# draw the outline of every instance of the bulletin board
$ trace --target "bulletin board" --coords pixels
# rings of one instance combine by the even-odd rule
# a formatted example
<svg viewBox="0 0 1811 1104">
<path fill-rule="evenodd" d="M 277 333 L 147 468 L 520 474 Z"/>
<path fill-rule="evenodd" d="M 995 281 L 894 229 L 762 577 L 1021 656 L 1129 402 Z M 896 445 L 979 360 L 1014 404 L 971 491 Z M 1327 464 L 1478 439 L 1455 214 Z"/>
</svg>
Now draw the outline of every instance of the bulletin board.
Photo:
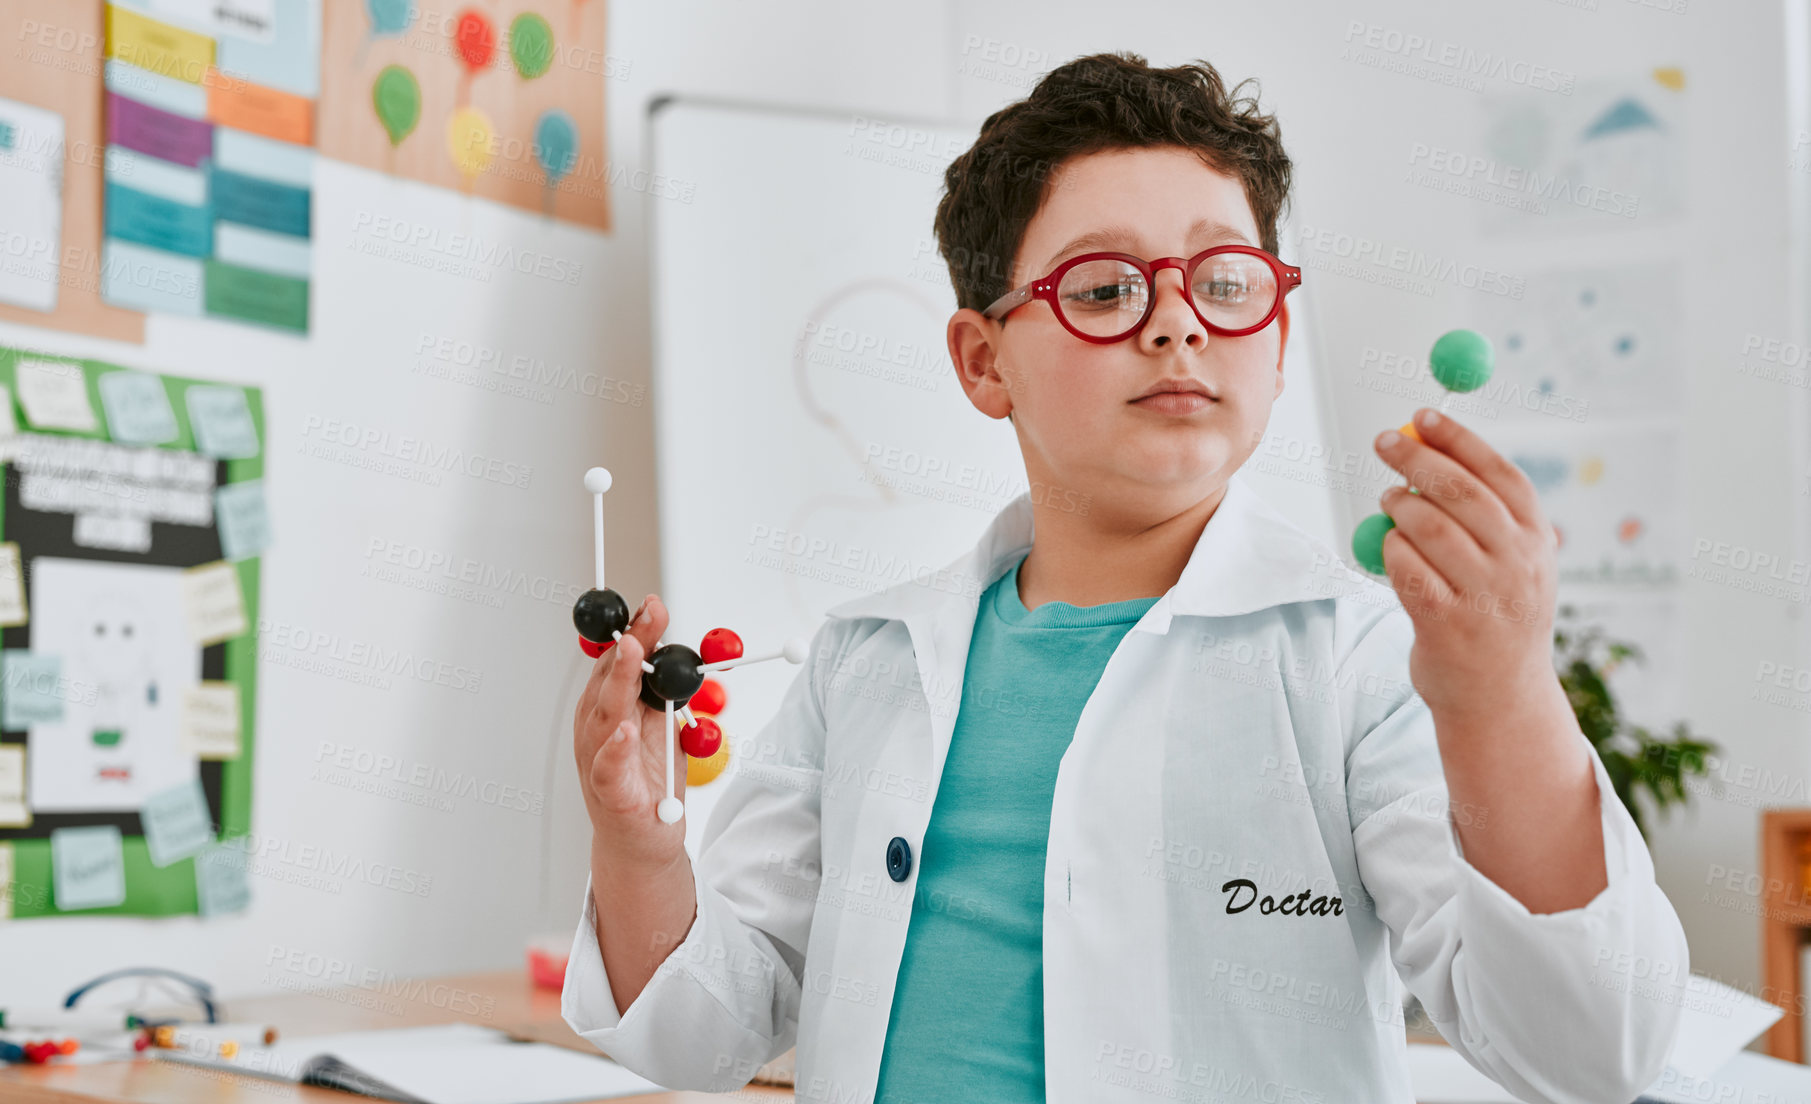
<svg viewBox="0 0 1811 1104">
<path fill-rule="evenodd" d="M 235 911 L 246 906 L 245 865 L 218 861 L 250 827 L 260 562 L 271 537 L 263 499 L 264 414 L 260 390 L 0 347 L 0 669 L 0 887 L 14 917 L 84 914 L 160 915 Z"/>
<path fill-rule="evenodd" d="M 228 319 L 296 333 L 309 330 L 315 106 L 320 66 L 318 12 L 312 0 L 220 0 L 202 5 L 183 0 L 109 0 L 104 7 L 103 95 L 106 147 L 102 295 L 107 303 L 140 310 Z"/>
<path fill-rule="evenodd" d="M 0 319 L 134 343 L 144 342 L 144 314 L 103 302 L 101 295 L 103 157 L 102 80 L 104 29 L 101 3 L 64 0 L 0 0 L 0 25 L 15 34 L 5 64 L 0 64 L 0 126 L 10 125 L 20 105 L 50 113 L 55 118 L 62 148 L 56 159 L 57 179 L 48 182 L 59 196 L 56 214 L 45 219 L 36 205 L 16 200 L 20 165 L 0 165 L 0 176 L 14 179 L 0 184 L 0 231 L 27 245 L 28 256 L 16 258 L 26 282 L 46 285 L 40 295 L 25 297 L 0 293 Z"/>
<path fill-rule="evenodd" d="M 611 228 L 609 193 L 614 175 L 606 157 L 604 109 L 606 81 L 627 75 L 626 62 L 605 53 L 605 0 L 503 0 L 423 6 L 411 0 L 323 0 L 323 55 L 319 147 L 323 156 L 492 200 L 605 232 Z"/>
</svg>

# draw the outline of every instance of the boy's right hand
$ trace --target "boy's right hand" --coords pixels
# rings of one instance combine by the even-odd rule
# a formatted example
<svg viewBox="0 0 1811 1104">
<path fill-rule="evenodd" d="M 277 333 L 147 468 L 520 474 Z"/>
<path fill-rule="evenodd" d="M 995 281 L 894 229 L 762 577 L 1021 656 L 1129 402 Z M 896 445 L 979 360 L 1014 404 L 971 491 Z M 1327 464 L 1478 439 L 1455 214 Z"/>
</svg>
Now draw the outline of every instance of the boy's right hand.
<svg viewBox="0 0 1811 1104">
<path fill-rule="evenodd" d="M 599 858 L 631 868 L 658 870 L 684 858 L 685 817 L 669 825 L 659 820 L 655 808 L 666 795 L 666 713 L 641 703 L 642 661 L 657 645 L 670 619 L 658 596 L 649 594 L 621 638 L 598 658 L 575 709 L 574 734 L 578 772 Z M 683 800 L 687 760 L 683 749 L 674 746 L 674 794 Z"/>
</svg>

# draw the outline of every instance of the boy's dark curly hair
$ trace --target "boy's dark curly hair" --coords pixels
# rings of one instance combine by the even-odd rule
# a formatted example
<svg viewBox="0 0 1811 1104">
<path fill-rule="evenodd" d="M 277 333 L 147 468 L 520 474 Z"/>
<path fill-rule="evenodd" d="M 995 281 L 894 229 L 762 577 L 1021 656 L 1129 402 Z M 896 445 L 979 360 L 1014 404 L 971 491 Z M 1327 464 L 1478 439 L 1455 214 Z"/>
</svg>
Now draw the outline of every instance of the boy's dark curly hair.
<svg viewBox="0 0 1811 1104">
<path fill-rule="evenodd" d="M 981 310 L 1016 285 L 1041 274 L 1012 271 L 1026 228 L 1071 158 L 1111 149 L 1174 146 L 1195 151 L 1209 167 L 1240 179 L 1261 237 L 1259 246 L 1274 255 L 1278 249 L 1277 226 L 1290 192 L 1291 162 L 1283 148 L 1276 116 L 1260 114 L 1256 98 L 1237 98 L 1246 81 L 1227 92 L 1218 72 L 1205 61 L 1173 68 L 1152 68 L 1137 53 L 1099 53 L 1070 61 L 1045 75 L 1028 97 L 988 116 L 975 143 L 949 166 L 933 226 L 961 307 Z"/>
</svg>

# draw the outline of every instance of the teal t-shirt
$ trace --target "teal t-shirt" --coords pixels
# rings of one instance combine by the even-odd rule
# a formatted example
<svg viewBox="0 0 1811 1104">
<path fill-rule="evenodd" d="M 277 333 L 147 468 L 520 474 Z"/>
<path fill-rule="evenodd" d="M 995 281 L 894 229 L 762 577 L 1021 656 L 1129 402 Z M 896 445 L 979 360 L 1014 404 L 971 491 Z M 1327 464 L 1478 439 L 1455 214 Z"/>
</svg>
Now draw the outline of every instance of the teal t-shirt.
<svg viewBox="0 0 1811 1104">
<path fill-rule="evenodd" d="M 1006 1104 L 1044 1101 L 1042 938 L 1043 885 L 1051 805 L 1058 767 L 1084 707 L 1121 638 L 1157 600 L 1153 597 L 1082 607 L 1052 601 L 1028 611 L 1019 597 L 1017 563 L 981 596 L 956 723 L 924 840 L 914 856 L 917 881 L 879 1075 L 875 1104 L 940 1104 L 961 1099 Z"/>
</svg>

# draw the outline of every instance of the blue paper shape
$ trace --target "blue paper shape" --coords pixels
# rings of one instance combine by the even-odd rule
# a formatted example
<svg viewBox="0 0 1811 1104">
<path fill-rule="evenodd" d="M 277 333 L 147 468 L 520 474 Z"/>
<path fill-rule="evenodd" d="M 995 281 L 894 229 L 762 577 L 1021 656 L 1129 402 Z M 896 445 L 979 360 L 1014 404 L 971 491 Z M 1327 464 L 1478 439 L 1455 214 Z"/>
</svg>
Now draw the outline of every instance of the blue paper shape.
<svg viewBox="0 0 1811 1104">
<path fill-rule="evenodd" d="M 250 892 L 247 870 L 249 856 L 243 847 L 228 843 L 212 844 L 195 857 L 195 865 L 199 911 L 204 916 L 241 912 L 250 906 Z"/>
<path fill-rule="evenodd" d="M 145 800 L 140 810 L 147 848 L 153 865 L 161 868 L 199 852 L 214 842 L 214 833 L 204 791 L 198 777 L 152 795 Z"/>
<path fill-rule="evenodd" d="M 244 391 L 236 387 L 211 385 L 193 385 L 186 390 L 186 401 L 197 450 L 211 457 L 233 459 L 256 457 L 259 452 L 259 442 Z"/>
<path fill-rule="evenodd" d="M 122 836 L 117 826 L 106 825 L 58 829 L 51 831 L 54 903 L 58 910 L 67 911 L 118 906 L 124 903 L 126 894 Z"/>
<path fill-rule="evenodd" d="M 0 721 L 8 731 L 22 731 L 34 724 L 60 722 L 63 718 L 65 689 L 60 678 L 60 656 L 32 652 L 21 649 L 6 649 L 0 656 Z"/>
<path fill-rule="evenodd" d="M 168 443 L 178 437 L 178 427 L 174 412 L 160 377 L 148 373 L 129 371 L 115 371 L 100 375 L 98 385 L 111 439 L 133 445 L 151 445 Z"/>
<path fill-rule="evenodd" d="M 215 493 L 215 513 L 224 558 L 236 561 L 260 555 L 270 544 L 271 536 L 265 495 L 262 480 L 249 480 L 220 486 Z"/>
</svg>

